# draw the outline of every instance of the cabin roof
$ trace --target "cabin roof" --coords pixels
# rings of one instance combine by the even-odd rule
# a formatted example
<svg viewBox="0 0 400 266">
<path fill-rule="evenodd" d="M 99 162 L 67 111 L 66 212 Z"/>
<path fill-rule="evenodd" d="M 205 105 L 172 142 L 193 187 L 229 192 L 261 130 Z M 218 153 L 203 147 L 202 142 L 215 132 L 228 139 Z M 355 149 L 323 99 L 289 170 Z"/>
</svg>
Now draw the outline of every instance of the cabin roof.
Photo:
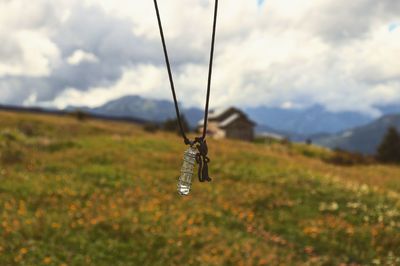
<svg viewBox="0 0 400 266">
<path fill-rule="evenodd" d="M 235 113 L 233 114 L 221 122 L 219 124 L 220 127 L 225 127 L 227 126 L 238 119 L 239 117 L 240 119 L 240 115 L 237 113 Z"/>
<path fill-rule="evenodd" d="M 217 121 L 220 127 L 225 127 L 229 125 L 238 119 L 242 117 L 246 119 L 250 124 L 255 125 L 255 123 L 248 118 L 247 115 L 240 110 L 234 107 L 224 107 L 226 108 L 221 108 L 215 109 L 211 111 L 208 117 L 210 122 L 211 121 Z M 231 115 L 225 118 L 224 117 L 225 114 L 230 111 L 234 111 Z M 198 122 L 198 126 L 203 126 L 204 122 L 204 120 L 203 119 Z"/>
<path fill-rule="evenodd" d="M 219 108 L 215 109 L 210 112 L 209 117 L 211 119 L 215 119 L 222 115 L 234 107 L 225 107 L 223 108 Z"/>
</svg>

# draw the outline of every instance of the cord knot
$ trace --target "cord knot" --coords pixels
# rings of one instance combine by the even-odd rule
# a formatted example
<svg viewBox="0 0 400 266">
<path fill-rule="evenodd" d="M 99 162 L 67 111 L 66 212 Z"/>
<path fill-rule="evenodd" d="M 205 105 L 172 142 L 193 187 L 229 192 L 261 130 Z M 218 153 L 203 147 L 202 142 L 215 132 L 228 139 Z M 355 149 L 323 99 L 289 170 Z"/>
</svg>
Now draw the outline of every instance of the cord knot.
<svg viewBox="0 0 400 266">
<path fill-rule="evenodd" d="M 207 156 L 208 152 L 208 149 L 206 141 L 204 138 L 196 138 L 194 143 L 197 143 L 196 147 L 198 151 L 196 155 L 196 161 L 199 165 L 198 170 L 198 177 L 200 182 L 205 182 L 205 181 L 209 182 L 212 180 L 209 175 L 208 166 L 208 162 L 209 164 L 210 160 Z"/>
</svg>

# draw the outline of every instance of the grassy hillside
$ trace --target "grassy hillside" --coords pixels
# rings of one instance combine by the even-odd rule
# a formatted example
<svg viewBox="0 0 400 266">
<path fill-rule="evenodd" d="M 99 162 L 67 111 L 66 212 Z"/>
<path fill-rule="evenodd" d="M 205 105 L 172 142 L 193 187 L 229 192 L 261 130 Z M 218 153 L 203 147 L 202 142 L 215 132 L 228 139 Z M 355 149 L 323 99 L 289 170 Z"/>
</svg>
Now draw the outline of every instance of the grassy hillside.
<svg viewBox="0 0 400 266">
<path fill-rule="evenodd" d="M 400 167 L 385 166 L 338 167 L 324 163 L 319 157 L 329 155 L 329 151 L 298 145 L 286 146 L 278 144 L 254 144 L 231 141 L 210 141 L 211 175 L 214 179 L 212 183 L 200 184 L 195 180 L 191 196 L 183 198 L 176 194 L 176 181 L 180 168 L 185 147 L 176 135 L 163 133 L 150 134 L 130 124 L 95 121 L 78 121 L 73 118 L 0 112 L 0 265 L 340 265 L 400 265 Z"/>
</svg>

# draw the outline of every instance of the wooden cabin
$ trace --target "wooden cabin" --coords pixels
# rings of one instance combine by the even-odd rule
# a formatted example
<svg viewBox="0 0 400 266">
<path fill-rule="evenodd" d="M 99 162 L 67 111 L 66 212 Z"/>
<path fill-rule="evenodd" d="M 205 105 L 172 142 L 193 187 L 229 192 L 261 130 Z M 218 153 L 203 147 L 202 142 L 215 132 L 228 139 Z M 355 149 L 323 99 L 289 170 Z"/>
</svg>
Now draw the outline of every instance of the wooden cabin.
<svg viewBox="0 0 400 266">
<path fill-rule="evenodd" d="M 229 138 L 230 139 L 237 139 L 245 141 L 250 141 L 254 140 L 254 128 L 256 124 L 248 118 L 246 114 L 237 108 L 233 107 L 229 107 L 229 108 L 213 110 L 210 112 L 208 122 L 207 135 L 217 139 Z M 198 125 L 198 130 L 201 132 L 203 128 L 203 121 L 200 121 Z"/>
</svg>

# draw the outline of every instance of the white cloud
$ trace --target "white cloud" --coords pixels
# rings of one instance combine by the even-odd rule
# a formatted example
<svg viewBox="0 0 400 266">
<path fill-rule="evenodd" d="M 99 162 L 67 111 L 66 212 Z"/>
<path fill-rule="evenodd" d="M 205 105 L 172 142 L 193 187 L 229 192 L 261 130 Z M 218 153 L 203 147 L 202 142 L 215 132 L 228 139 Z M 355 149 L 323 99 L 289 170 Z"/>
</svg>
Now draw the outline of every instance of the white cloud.
<svg viewBox="0 0 400 266">
<path fill-rule="evenodd" d="M 95 63 L 99 61 L 99 60 L 94 54 L 90 53 L 84 51 L 79 49 L 80 50 L 77 50 L 67 58 L 67 62 L 71 65 L 78 65 L 85 62 L 90 63 Z"/>
<path fill-rule="evenodd" d="M 168 91 L 167 92 L 160 90 L 164 87 L 162 83 L 164 73 L 163 69 L 157 68 L 151 65 L 141 65 L 133 69 L 125 70 L 121 78 L 117 83 L 112 85 L 109 87 L 97 87 L 93 88 L 88 91 L 83 91 L 72 88 L 68 88 L 53 101 L 54 105 L 60 108 L 64 108 L 69 105 L 78 106 L 86 105 L 91 107 L 95 107 L 103 104 L 110 100 L 119 98 L 125 95 L 134 94 L 138 94 L 150 97 L 157 98 L 159 97 L 164 98 L 169 96 Z"/>
<path fill-rule="evenodd" d="M 49 35 L 47 28 L 39 26 L 46 21 L 52 21 L 55 15 L 50 9 L 46 1 L 39 0 L 38 5 L 28 5 L 23 1 L 0 1 L 0 78 L 3 76 L 30 76 L 35 77 L 46 76 L 50 74 L 51 70 L 59 62 L 60 51 Z"/>
<path fill-rule="evenodd" d="M 37 102 L 37 94 L 35 93 L 31 93 L 33 94 L 30 94 L 28 98 L 25 101 L 24 99 L 23 106 L 34 106 Z"/>
<path fill-rule="evenodd" d="M 224 105 L 245 105 L 302 106 L 317 103 L 322 104 L 333 110 L 359 110 L 374 114 L 374 105 L 394 103 L 400 99 L 400 62 L 397 58 L 400 53 L 400 31 L 394 27 L 387 28 L 400 20 L 400 2 L 396 0 L 377 1 L 373 0 L 355 0 L 350 2 L 343 0 L 268 0 L 260 7 L 256 1 L 229 0 L 220 2 L 220 8 L 211 104 L 215 106 Z M 38 83 L 46 87 L 32 86 L 29 94 L 12 94 L 12 90 L 0 91 L 1 98 L 22 102 L 34 91 L 38 102 L 52 102 L 58 106 L 86 104 L 94 106 L 127 94 L 138 94 L 149 97 L 170 99 L 170 89 L 162 54 L 154 10 L 152 1 L 132 0 L 113 0 L 57 1 L 41 0 L 32 7 L 25 8 L 22 0 L 0 2 L 0 24 L 1 36 L 5 36 L 10 45 L 0 47 L 0 84 L 26 84 L 22 82 L 1 81 L 1 76 L 50 76 Z M 190 2 L 183 0 L 159 1 L 179 99 L 186 105 L 204 106 L 211 30 L 213 1 L 197 0 Z M 62 65 L 59 60 L 68 62 L 69 66 Z M 20 20 L 21 15 L 27 19 Z"/>
<path fill-rule="evenodd" d="M 20 31 L 12 34 L 6 34 L 1 37 L 0 38 L 4 40 L 3 45 L 3 53 L 0 52 L 4 56 L 4 60 L 0 62 L 0 77 L 8 75 L 17 76 L 21 75 L 38 77 L 39 76 L 47 76 L 51 73 L 51 68 L 59 61 L 59 51 L 57 47 L 47 36 L 42 33 L 33 31 Z M 7 54 L 15 52 L 20 54 Z"/>
</svg>

